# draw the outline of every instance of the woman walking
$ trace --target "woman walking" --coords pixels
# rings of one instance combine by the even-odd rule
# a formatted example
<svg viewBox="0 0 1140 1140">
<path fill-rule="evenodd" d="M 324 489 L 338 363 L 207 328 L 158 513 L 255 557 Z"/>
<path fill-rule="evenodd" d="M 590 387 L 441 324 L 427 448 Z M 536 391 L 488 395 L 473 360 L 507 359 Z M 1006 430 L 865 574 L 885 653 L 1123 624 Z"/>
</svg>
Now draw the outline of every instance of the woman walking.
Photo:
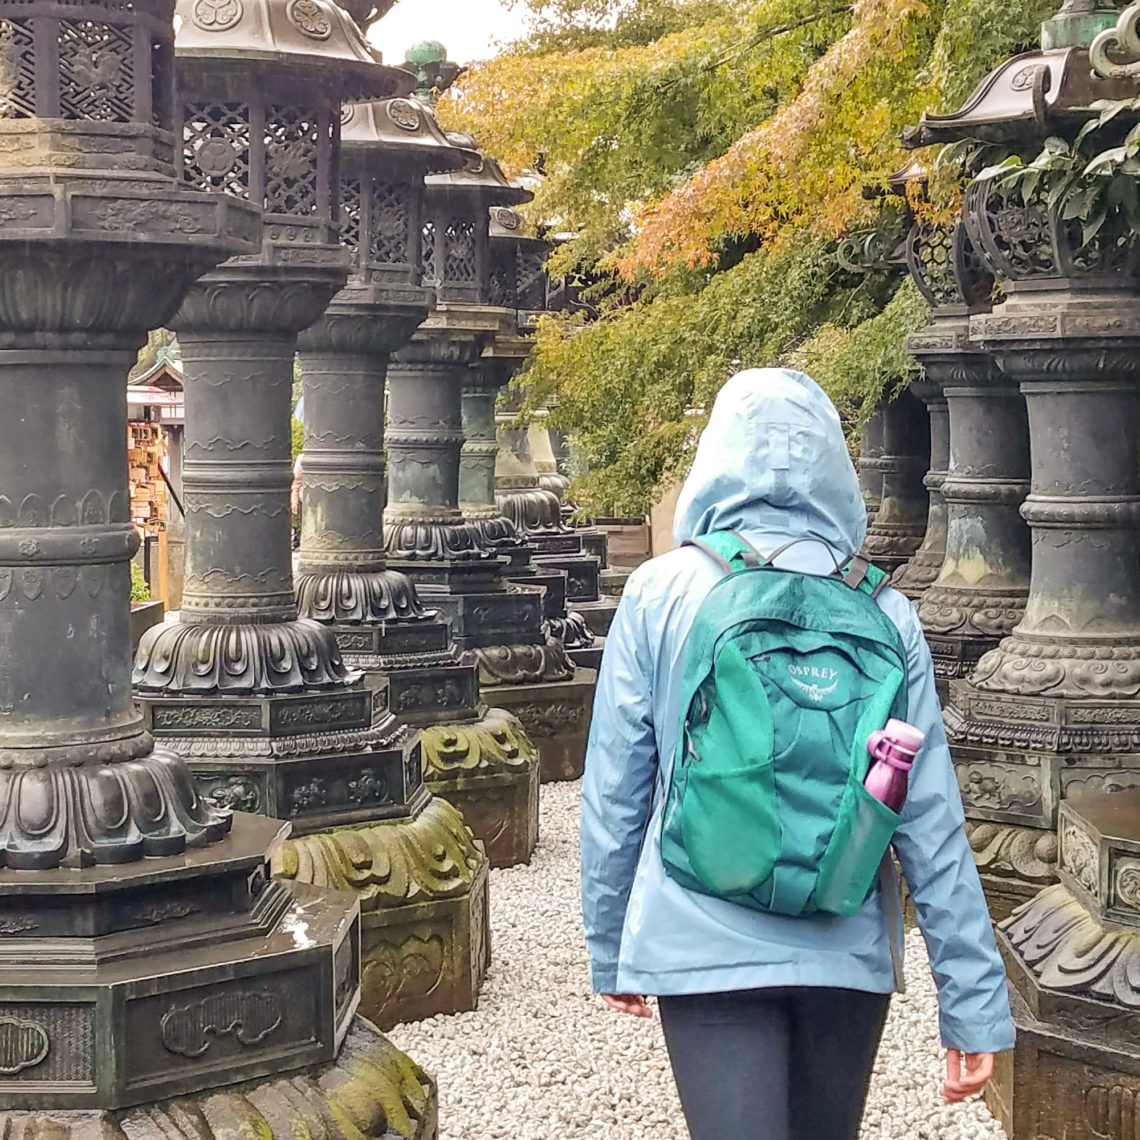
<svg viewBox="0 0 1140 1140">
<path fill-rule="evenodd" d="M 957 1102 L 981 1090 L 993 1071 L 993 1055 L 1015 1043 L 1004 973 L 963 823 L 963 811 L 937 702 L 931 658 L 912 605 L 890 589 L 868 590 L 878 573 L 852 560 L 865 538 L 866 514 L 838 416 L 827 396 L 809 377 L 780 369 L 738 373 L 720 392 L 678 503 L 674 527 L 678 549 L 639 568 L 630 578 L 608 639 L 599 680 L 583 788 L 582 895 L 594 990 L 618 1011 L 648 1018 L 645 995 L 655 995 L 692 1140 L 855 1140 L 891 995 L 901 978 L 901 913 L 891 864 L 846 904 L 829 902 L 826 879 L 860 862 L 858 850 L 825 853 L 827 833 L 812 852 L 811 810 L 843 815 L 858 796 L 828 797 L 826 782 L 788 768 L 831 749 L 831 739 L 786 748 L 792 708 L 772 685 L 757 695 L 754 751 L 775 746 L 776 776 L 752 769 L 750 794 L 768 814 L 750 824 L 708 780 L 699 805 L 694 777 L 720 737 L 696 735 L 694 708 L 708 715 L 708 685 L 688 692 L 686 646 L 702 605 L 729 570 L 770 564 L 784 572 L 764 579 L 842 574 L 845 583 L 874 597 L 872 615 L 898 647 L 896 715 L 925 733 L 901 816 L 860 804 L 876 820 L 889 820 L 890 841 L 909 887 L 938 990 L 941 1036 L 948 1055 L 944 1099 Z M 795 663 L 794 648 L 752 656 L 750 670 L 785 669 L 776 681 L 811 711 L 832 699 L 841 670 Z M 739 850 L 763 869 L 744 884 L 748 868 L 731 864 Z M 837 740 L 831 766 L 858 767 Z M 830 828 L 857 844 L 860 823 Z M 721 889 L 712 880 L 736 875 L 744 885 Z M 790 854 L 796 828 L 809 838 Z M 743 562 L 724 558 L 727 547 L 742 551 Z M 717 832 L 717 805 L 724 803 L 723 834 Z M 857 740 L 852 756 L 867 755 Z"/>
</svg>

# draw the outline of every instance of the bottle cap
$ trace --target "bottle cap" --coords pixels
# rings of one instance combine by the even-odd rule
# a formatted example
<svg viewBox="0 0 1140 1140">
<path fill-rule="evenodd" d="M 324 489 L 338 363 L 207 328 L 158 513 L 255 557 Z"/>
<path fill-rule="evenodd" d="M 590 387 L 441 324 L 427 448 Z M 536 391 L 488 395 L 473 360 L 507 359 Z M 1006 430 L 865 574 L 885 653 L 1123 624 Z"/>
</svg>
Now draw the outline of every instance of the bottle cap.
<svg viewBox="0 0 1140 1140">
<path fill-rule="evenodd" d="M 913 754 L 917 754 L 924 744 L 925 734 L 914 726 L 897 719 L 890 719 L 882 732 L 898 747 Z"/>
</svg>

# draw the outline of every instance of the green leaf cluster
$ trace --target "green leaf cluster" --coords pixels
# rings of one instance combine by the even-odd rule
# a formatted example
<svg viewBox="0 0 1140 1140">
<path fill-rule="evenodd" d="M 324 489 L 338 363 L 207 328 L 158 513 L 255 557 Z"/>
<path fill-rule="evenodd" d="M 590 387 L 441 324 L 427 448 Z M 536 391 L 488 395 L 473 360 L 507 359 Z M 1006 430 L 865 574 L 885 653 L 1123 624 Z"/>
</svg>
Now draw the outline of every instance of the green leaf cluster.
<svg viewBox="0 0 1140 1140">
<path fill-rule="evenodd" d="M 506 56 L 473 69 L 440 106 L 446 124 L 470 131 L 514 173 L 537 165 L 545 176 L 530 215 L 563 239 L 549 267 L 589 285 L 590 316 L 544 318 L 529 365 L 518 381 L 527 410 L 553 402 L 552 425 L 575 436 L 583 472 L 573 491 L 579 502 L 596 511 L 635 515 L 647 507 L 667 479 L 683 472 L 703 413 L 727 378 L 742 367 L 785 366 L 807 370 L 828 390 L 851 425 L 916 375 L 905 337 L 929 319 L 924 299 L 897 269 L 854 275 L 836 260 L 836 235 L 874 225 L 879 207 L 859 193 L 905 163 L 897 134 L 925 108 L 941 112 L 958 106 L 997 62 L 1037 44 L 1041 22 L 1055 12 L 1057 0 L 922 0 L 906 9 L 907 26 L 864 27 L 851 39 L 863 0 L 832 5 L 823 0 L 517 0 L 536 16 L 536 35 Z M 674 268 L 664 277 L 619 284 L 611 270 L 637 237 L 640 211 L 667 196 L 700 194 L 702 172 L 764 129 L 766 146 L 793 157 L 782 168 L 758 152 L 726 167 L 740 181 L 716 192 L 736 198 L 723 213 L 749 216 L 749 198 L 762 193 L 777 234 L 724 230 L 712 237 L 708 268 Z M 818 66 L 851 67 L 850 41 L 866 56 L 853 73 L 842 72 L 835 98 Z"/>
</svg>

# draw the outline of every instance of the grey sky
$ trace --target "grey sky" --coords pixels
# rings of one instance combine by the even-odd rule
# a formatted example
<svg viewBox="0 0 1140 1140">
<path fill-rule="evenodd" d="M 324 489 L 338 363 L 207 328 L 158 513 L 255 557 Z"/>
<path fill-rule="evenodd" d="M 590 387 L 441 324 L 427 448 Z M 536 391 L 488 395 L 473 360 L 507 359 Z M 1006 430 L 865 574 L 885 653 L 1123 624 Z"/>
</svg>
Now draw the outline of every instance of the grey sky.
<svg viewBox="0 0 1140 1140">
<path fill-rule="evenodd" d="M 419 40 L 430 39 L 442 41 L 448 49 L 451 58 L 464 63 L 496 54 L 495 42 L 515 38 L 523 29 L 523 16 L 517 11 L 512 11 L 500 0 L 401 0 L 392 11 L 371 30 L 370 38 L 381 50 L 387 63 L 394 64 L 402 60 L 406 49 Z"/>
</svg>

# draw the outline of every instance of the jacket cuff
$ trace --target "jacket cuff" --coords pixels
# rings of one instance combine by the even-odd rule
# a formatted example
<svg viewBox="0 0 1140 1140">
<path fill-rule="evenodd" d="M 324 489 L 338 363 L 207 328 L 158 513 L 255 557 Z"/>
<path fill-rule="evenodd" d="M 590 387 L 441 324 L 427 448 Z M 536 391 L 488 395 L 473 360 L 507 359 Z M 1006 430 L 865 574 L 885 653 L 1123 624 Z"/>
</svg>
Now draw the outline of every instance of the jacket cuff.
<svg viewBox="0 0 1140 1140">
<path fill-rule="evenodd" d="M 969 1053 L 998 1053 L 1015 1048 L 1016 1032 L 1012 1019 L 1008 1017 L 988 1022 L 963 1024 L 954 1019 L 940 1015 L 941 1040 L 944 1048 Z"/>
<path fill-rule="evenodd" d="M 599 994 L 614 994 L 618 993 L 617 986 L 618 967 L 616 962 L 592 962 L 591 967 L 591 980 L 594 993 Z"/>
</svg>

